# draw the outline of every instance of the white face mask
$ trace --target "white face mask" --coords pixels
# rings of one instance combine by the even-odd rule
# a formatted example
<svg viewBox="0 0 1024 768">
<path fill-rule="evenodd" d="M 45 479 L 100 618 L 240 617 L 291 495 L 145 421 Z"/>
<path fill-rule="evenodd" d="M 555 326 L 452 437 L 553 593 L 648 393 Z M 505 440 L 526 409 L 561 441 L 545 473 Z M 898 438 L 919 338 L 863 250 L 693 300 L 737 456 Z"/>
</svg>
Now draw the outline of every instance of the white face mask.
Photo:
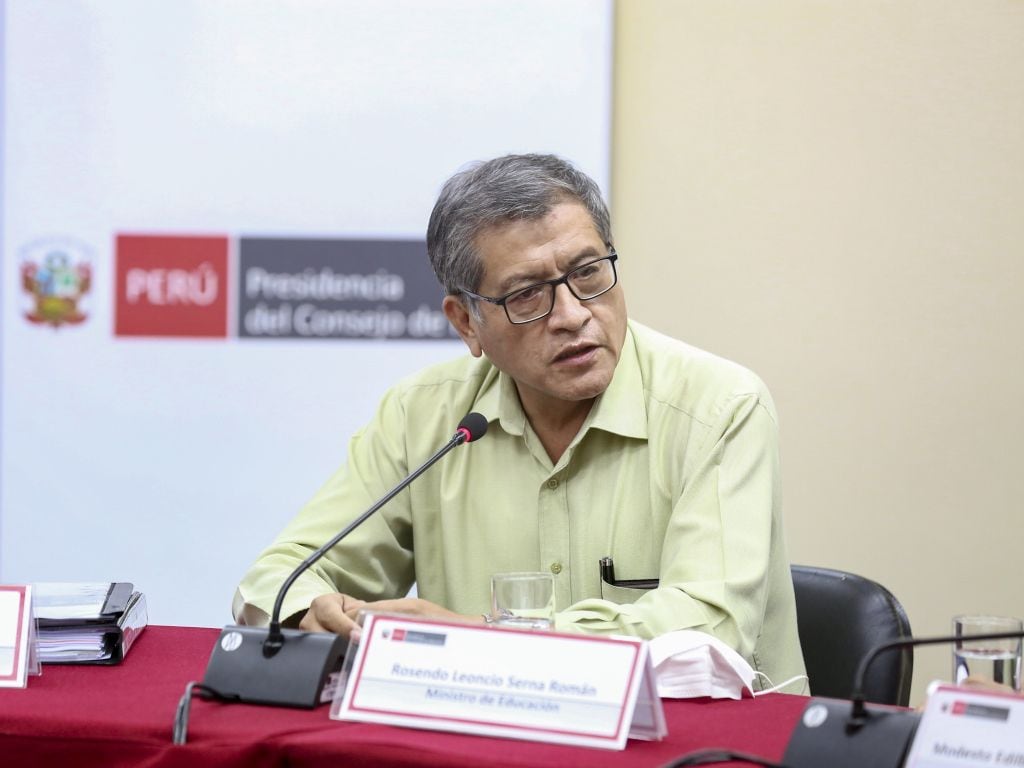
<svg viewBox="0 0 1024 768">
<path fill-rule="evenodd" d="M 704 697 L 740 699 L 774 691 L 804 677 L 792 679 L 771 688 L 754 693 L 753 684 L 757 676 L 765 677 L 762 673 L 756 672 L 734 649 L 707 633 L 690 630 L 679 630 L 656 637 L 648 643 L 651 660 L 657 680 L 658 694 L 664 698 L 687 698 Z"/>
</svg>

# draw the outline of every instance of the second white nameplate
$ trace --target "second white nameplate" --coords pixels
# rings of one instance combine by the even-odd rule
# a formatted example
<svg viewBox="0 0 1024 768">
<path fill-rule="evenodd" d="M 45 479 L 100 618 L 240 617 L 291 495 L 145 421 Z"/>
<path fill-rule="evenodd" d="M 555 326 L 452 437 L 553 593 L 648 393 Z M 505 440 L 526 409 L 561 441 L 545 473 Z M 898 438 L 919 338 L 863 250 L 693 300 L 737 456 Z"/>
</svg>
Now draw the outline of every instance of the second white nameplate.
<svg viewBox="0 0 1024 768">
<path fill-rule="evenodd" d="M 415 727 L 622 750 L 628 736 L 659 740 L 665 733 L 664 718 L 645 644 L 642 640 L 514 630 L 369 613 L 353 658 L 347 684 L 333 702 L 330 717 Z"/>
<path fill-rule="evenodd" d="M 907 768 L 942 768 L 946 766 L 958 766 L 962 768 L 979 768 L 991 766 L 1024 766 L 1024 697 L 1007 692 L 955 686 L 934 682 L 929 686 L 927 702 L 906 763 Z"/>
</svg>

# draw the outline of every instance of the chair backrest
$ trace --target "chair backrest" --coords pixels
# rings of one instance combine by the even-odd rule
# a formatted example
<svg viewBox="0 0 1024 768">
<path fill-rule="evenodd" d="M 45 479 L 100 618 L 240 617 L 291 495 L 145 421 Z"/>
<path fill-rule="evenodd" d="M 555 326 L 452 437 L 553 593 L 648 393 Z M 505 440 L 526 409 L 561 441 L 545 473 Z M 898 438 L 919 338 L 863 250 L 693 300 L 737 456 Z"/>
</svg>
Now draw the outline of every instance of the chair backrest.
<svg viewBox="0 0 1024 768">
<path fill-rule="evenodd" d="M 912 635 L 909 620 L 899 601 L 886 588 L 871 580 L 851 573 L 824 568 L 794 565 L 791 569 L 796 599 L 798 630 L 812 695 L 845 699 L 851 698 L 854 675 L 861 660 L 876 645 Z M 877 657 L 867 671 L 863 692 L 869 702 L 908 706 L 913 665 L 912 650 L 889 650 Z"/>
</svg>

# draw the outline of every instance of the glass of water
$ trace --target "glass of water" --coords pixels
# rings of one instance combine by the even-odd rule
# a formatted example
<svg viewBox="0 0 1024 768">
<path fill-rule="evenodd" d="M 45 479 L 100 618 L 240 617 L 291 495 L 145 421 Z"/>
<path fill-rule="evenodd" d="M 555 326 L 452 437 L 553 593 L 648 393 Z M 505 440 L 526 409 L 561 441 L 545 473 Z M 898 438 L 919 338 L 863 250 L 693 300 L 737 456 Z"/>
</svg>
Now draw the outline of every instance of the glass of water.
<svg viewBox="0 0 1024 768">
<path fill-rule="evenodd" d="M 995 640 L 971 640 L 966 637 L 972 635 L 1017 632 L 1022 632 L 1023 621 L 1018 618 L 990 616 L 956 616 L 953 620 L 954 635 L 958 638 L 954 650 L 954 681 L 960 683 L 968 677 L 1006 685 L 1017 692 L 1021 692 L 1022 639 L 1018 637 L 1013 639 Z"/>
<path fill-rule="evenodd" d="M 528 629 L 550 629 L 553 625 L 555 608 L 553 575 L 547 572 L 516 572 L 495 574 L 491 579 L 492 595 L 492 610 L 491 615 L 495 623 L 504 626 Z"/>
</svg>

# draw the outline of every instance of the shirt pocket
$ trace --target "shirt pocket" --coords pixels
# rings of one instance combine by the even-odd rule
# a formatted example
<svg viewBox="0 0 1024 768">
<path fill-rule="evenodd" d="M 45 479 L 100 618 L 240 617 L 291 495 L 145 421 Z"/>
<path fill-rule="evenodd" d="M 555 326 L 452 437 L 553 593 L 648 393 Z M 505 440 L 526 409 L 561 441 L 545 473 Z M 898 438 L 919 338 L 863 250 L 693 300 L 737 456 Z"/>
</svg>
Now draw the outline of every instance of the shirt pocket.
<svg viewBox="0 0 1024 768">
<path fill-rule="evenodd" d="M 618 604 L 630 604 L 635 603 L 638 599 L 652 590 L 650 589 L 626 587 L 612 585 L 602 580 L 600 584 L 602 599 Z"/>
</svg>

